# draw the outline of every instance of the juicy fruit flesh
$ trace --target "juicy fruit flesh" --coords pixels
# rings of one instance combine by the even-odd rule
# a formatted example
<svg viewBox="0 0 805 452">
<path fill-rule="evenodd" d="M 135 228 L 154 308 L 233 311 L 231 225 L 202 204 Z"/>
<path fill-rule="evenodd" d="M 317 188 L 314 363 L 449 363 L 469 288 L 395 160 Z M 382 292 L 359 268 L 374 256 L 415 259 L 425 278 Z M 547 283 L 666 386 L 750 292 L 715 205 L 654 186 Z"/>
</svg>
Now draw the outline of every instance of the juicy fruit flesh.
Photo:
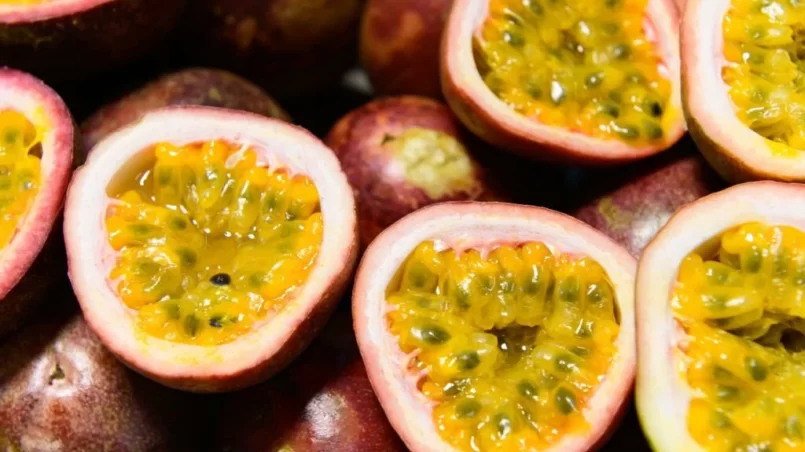
<svg viewBox="0 0 805 452">
<path fill-rule="evenodd" d="M 646 37 L 645 14 L 647 0 L 491 0 L 488 17 L 476 42 L 476 60 L 485 83 L 502 100 L 519 113 L 543 123 L 606 139 L 617 139 L 631 143 L 650 143 L 662 139 L 673 118 L 667 111 L 672 89 L 671 82 L 660 74 L 661 61 L 652 42 Z"/>
<path fill-rule="evenodd" d="M 33 202 L 40 186 L 41 170 L 41 137 L 36 127 L 26 117 L 19 113 L 11 110 L 0 110 L 0 251 L 9 244 Z"/>
<path fill-rule="evenodd" d="M 545 447 L 558 441 L 565 433 L 584 430 L 587 426 L 582 411 L 604 377 L 617 350 L 613 343 L 620 332 L 613 289 L 603 268 L 590 258 L 553 254 L 543 243 L 528 243 L 517 246 L 500 246 L 487 253 L 471 250 L 458 253 L 454 250 L 438 250 L 432 241 L 419 245 L 402 267 L 399 278 L 392 282 L 387 293 L 389 330 L 398 338 L 401 350 L 410 356 L 408 371 L 415 374 L 425 373 L 418 387 L 434 403 L 433 420 L 444 440 L 462 450 L 520 450 Z"/>
<path fill-rule="evenodd" d="M 729 230 L 720 237 L 718 250 L 712 253 L 691 253 L 679 268 L 678 282 L 672 302 L 677 320 L 688 336 L 682 348 L 687 358 L 686 379 L 694 392 L 687 418 L 689 430 L 694 439 L 711 451 L 761 451 L 802 450 L 805 446 L 805 296 L 805 233 L 793 227 L 750 223 Z"/>
<path fill-rule="evenodd" d="M 723 20 L 725 66 L 722 71 L 723 80 L 729 85 L 729 92 L 739 119 L 754 131 L 767 139 L 799 149 L 805 149 L 805 3 L 798 1 L 764 0 L 732 0 L 731 6 Z M 791 154 L 793 150 L 784 145 L 773 150 Z"/>
<path fill-rule="evenodd" d="M 281 310 L 305 280 L 316 258 L 322 240 L 323 226 L 317 189 L 308 177 L 262 166 L 255 150 L 219 141 L 179 146 L 163 142 L 154 146 L 155 164 L 133 177 L 111 200 L 106 220 L 109 243 L 116 252 L 117 260 L 109 276 L 122 300 L 128 307 L 138 310 L 136 323 L 146 333 L 165 340 L 203 345 L 225 344 L 248 332 L 270 313 Z"/>
</svg>

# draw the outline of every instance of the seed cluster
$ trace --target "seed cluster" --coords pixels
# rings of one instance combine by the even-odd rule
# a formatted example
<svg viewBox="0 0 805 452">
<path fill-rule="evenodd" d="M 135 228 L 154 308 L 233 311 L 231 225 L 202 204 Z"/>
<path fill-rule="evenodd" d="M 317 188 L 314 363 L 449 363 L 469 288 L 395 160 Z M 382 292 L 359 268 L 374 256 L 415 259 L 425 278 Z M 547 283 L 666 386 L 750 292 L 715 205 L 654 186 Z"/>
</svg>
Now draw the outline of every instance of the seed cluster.
<svg viewBox="0 0 805 452">
<path fill-rule="evenodd" d="M 163 339 L 200 344 L 218 344 L 228 342 L 251 330 L 253 324 L 272 311 L 281 309 L 287 296 L 303 283 L 317 255 L 322 238 L 322 221 L 317 190 L 309 178 L 259 166 L 254 150 L 243 151 L 228 143 L 215 141 L 178 147 L 164 142 L 155 147 L 156 164 L 133 178 L 133 183 L 111 202 L 106 222 L 109 242 L 117 253 L 117 261 L 109 276 L 114 281 L 122 300 L 130 307 L 138 310 L 138 323 L 145 332 Z"/>
<path fill-rule="evenodd" d="M 488 15 L 476 43 L 476 62 L 487 85 L 497 96 L 518 112 L 546 124 L 558 126 L 596 137 L 620 139 L 632 143 L 649 143 L 663 138 L 667 123 L 672 119 L 666 112 L 671 93 L 671 82 L 660 74 L 661 61 L 653 44 L 646 38 L 645 10 L 646 0 L 491 0 Z"/>
<path fill-rule="evenodd" d="M 684 350 L 689 359 L 686 378 L 697 394 L 691 403 L 688 418 L 689 429 L 694 438 L 709 450 L 719 451 L 748 450 L 800 450 L 805 447 L 805 394 L 800 387 L 805 372 L 805 282 L 805 233 L 792 227 L 748 223 L 722 234 L 717 252 L 707 261 L 698 253 L 690 254 L 681 265 L 673 303 L 677 317 L 690 338 Z"/>
<path fill-rule="evenodd" d="M 40 186 L 41 170 L 41 159 L 37 152 L 41 152 L 40 142 L 41 138 L 36 128 L 23 114 L 10 110 L 0 110 L 0 249 L 9 244 L 23 218 L 28 211 Z"/>
<path fill-rule="evenodd" d="M 555 443 L 567 432 L 583 429 L 586 424 L 581 412 L 605 374 L 616 351 L 614 341 L 619 331 L 613 289 L 603 268 L 591 259 L 554 254 L 542 243 L 529 243 L 518 247 L 500 246 L 486 256 L 475 249 L 459 253 L 453 250 L 437 251 L 432 241 L 419 245 L 404 265 L 400 280 L 390 289 L 388 298 L 390 331 L 398 337 L 401 350 L 412 355 L 411 372 L 425 371 L 427 376 L 420 383 L 420 391 L 437 403 L 433 413 L 435 424 L 445 440 L 462 450 L 521 450 L 521 445 L 537 449 Z"/>
</svg>

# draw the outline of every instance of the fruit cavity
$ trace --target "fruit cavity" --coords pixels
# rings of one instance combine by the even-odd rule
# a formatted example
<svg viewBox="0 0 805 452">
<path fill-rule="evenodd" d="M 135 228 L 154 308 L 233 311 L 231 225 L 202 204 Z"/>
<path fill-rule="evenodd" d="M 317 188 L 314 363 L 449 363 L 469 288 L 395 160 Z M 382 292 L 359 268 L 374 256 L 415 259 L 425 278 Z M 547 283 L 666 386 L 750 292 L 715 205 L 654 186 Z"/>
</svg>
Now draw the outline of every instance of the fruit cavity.
<svg viewBox="0 0 805 452">
<path fill-rule="evenodd" d="M 434 402 L 433 420 L 443 440 L 462 450 L 504 450 L 539 449 L 552 445 L 570 432 L 581 432 L 589 427 L 582 412 L 606 373 L 617 350 L 614 343 L 620 329 L 613 287 L 606 272 L 598 263 L 587 257 L 555 253 L 539 241 L 484 250 L 446 250 L 440 242 L 421 243 L 408 258 L 387 290 L 389 330 L 398 338 L 400 349 L 410 357 L 407 372 L 420 376 L 418 387 L 423 394 Z"/>
<path fill-rule="evenodd" d="M 645 18 L 647 0 L 612 0 L 602 1 L 564 0 L 556 1 L 534 0 L 491 0 L 488 17 L 480 29 L 474 44 L 476 61 L 480 74 L 491 91 L 517 112 L 545 124 L 564 128 L 595 137 L 625 141 L 631 144 L 660 142 L 678 119 L 669 107 L 672 88 L 662 61 L 655 48 L 654 31 Z"/>
<path fill-rule="evenodd" d="M 9 244 L 26 214 L 31 206 L 40 186 L 41 168 L 41 135 L 33 123 L 20 113 L 12 110 L 0 110 L 0 250 Z"/>
<path fill-rule="evenodd" d="M 689 254 L 680 266 L 677 284 L 672 300 L 675 317 L 688 336 L 681 348 L 687 357 L 685 375 L 693 393 L 687 417 L 688 430 L 693 438 L 707 450 L 718 451 L 749 450 L 801 450 L 805 445 L 805 400 L 800 389 L 805 368 L 805 310 L 802 305 L 805 295 L 805 232 L 790 226 L 773 226 L 761 223 L 747 223 L 727 231 L 713 245 Z"/>
<path fill-rule="evenodd" d="M 203 345 L 215 345 L 230 342 L 251 330 L 256 322 L 283 308 L 287 301 L 304 282 L 316 258 L 322 240 L 323 226 L 318 192 L 311 179 L 283 168 L 268 168 L 254 149 L 218 140 L 179 146 L 168 143 L 154 145 L 155 163 L 134 176 L 113 193 L 106 220 L 109 244 L 117 252 L 117 260 L 109 275 L 124 303 L 130 308 L 138 310 L 138 325 L 146 333 L 166 340 Z"/>
<path fill-rule="evenodd" d="M 805 97 L 802 92 L 805 85 L 805 61 L 803 51 L 805 47 L 805 6 L 799 2 L 788 2 L 773 0 L 733 0 L 729 9 L 723 20 L 724 46 L 724 56 L 727 62 L 722 71 L 723 80 L 729 85 L 729 92 L 739 119 L 754 131 L 767 139 L 785 145 L 771 147 L 777 153 L 798 155 L 789 147 L 805 150 Z"/>
</svg>

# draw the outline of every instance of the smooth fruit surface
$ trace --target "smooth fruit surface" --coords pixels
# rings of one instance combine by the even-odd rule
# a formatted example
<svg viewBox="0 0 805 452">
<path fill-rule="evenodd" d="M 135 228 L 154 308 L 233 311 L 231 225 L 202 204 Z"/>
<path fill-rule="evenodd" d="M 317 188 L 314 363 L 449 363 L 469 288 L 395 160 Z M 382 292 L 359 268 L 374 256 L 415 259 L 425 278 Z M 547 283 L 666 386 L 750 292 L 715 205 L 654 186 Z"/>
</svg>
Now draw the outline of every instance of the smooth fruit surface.
<svg viewBox="0 0 805 452">
<path fill-rule="evenodd" d="M 420 95 L 438 99 L 442 98 L 442 94 L 439 75 L 439 46 L 452 0 L 369 0 L 364 9 L 360 32 L 360 55 L 361 63 L 369 75 L 375 92 L 381 95 Z"/>
<path fill-rule="evenodd" d="M 203 68 L 191 68 L 163 75 L 129 94 L 102 107 L 83 122 L 81 126 L 81 136 L 84 150 L 89 150 L 108 134 L 134 121 L 149 111 L 163 107 L 178 105 L 194 105 L 218 107 L 247 111 L 270 117 L 291 121 L 288 114 L 263 90 L 245 79 L 227 71 Z"/>
<path fill-rule="evenodd" d="M 14 2 L 10 4 L 0 4 L 0 65 L 5 65 L 29 71 L 50 81 L 73 81 L 117 67 L 134 60 L 146 53 L 173 27 L 185 5 L 185 0 L 60 0 L 41 2 Z"/>
<path fill-rule="evenodd" d="M 661 450 L 798 450 L 802 448 L 801 419 L 802 402 L 795 388 L 802 384 L 802 341 L 800 304 L 802 278 L 803 220 L 798 212 L 805 201 L 805 190 L 801 185 L 766 182 L 742 184 L 698 200 L 680 210 L 645 250 L 641 260 L 637 282 L 639 363 L 637 393 L 641 421 L 652 443 Z"/>
<path fill-rule="evenodd" d="M 68 199 L 64 225 L 71 279 L 88 322 L 114 353 L 136 370 L 170 386 L 197 391 L 217 391 L 244 387 L 258 382 L 277 372 L 303 349 L 330 314 L 351 273 L 357 247 L 354 205 L 346 179 L 329 149 L 307 132 L 286 123 L 243 112 L 207 107 L 176 107 L 152 111 L 135 123 L 108 136 L 94 148 L 86 165 L 76 173 Z M 128 309 L 139 308 L 138 316 Z"/>
<path fill-rule="evenodd" d="M 43 300 L 42 296 L 52 283 L 58 281 L 60 268 L 64 268 L 57 222 L 73 163 L 74 131 L 69 111 L 57 94 L 37 79 L 24 73 L 9 69 L 0 69 L 0 170 L 0 282 L 0 336 L 12 329 Z"/>
<path fill-rule="evenodd" d="M 578 163 L 608 163 L 633 160 L 665 150 L 678 140 L 684 132 L 678 85 L 679 55 L 677 46 L 678 26 L 675 6 L 666 0 L 653 0 L 645 2 L 541 2 L 537 0 L 511 4 L 504 0 L 461 0 L 454 3 L 442 47 L 442 83 L 447 100 L 460 119 L 474 132 L 491 143 L 536 158 Z"/>
<path fill-rule="evenodd" d="M 486 199 L 494 195 L 481 168 L 470 151 L 473 145 L 478 146 L 466 134 L 448 108 L 440 102 L 421 97 L 403 96 L 380 99 L 369 103 L 349 113 L 334 125 L 326 141 L 337 155 L 351 184 L 358 205 L 361 242 L 364 248 L 384 229 L 407 214 L 424 206 L 445 201 Z"/>
<path fill-rule="evenodd" d="M 496 203 L 447 203 L 419 210 L 387 229 L 367 250 L 359 271 L 353 296 L 355 327 L 361 349 L 371 382 L 393 426 L 412 450 L 492 450 L 515 447 L 584 451 L 599 443 L 618 418 L 626 398 L 633 370 L 631 287 L 635 260 L 614 242 L 579 221 L 544 209 Z"/>
</svg>

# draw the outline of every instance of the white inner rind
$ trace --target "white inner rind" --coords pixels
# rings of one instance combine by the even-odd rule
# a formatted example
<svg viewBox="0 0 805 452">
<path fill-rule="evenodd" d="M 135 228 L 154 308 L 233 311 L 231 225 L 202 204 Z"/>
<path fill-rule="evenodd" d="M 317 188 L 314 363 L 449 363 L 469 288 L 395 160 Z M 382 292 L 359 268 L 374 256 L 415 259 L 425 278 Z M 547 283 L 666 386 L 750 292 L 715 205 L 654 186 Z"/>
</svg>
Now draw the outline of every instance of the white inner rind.
<svg viewBox="0 0 805 452">
<path fill-rule="evenodd" d="M 671 303 L 679 268 L 684 258 L 701 245 L 733 227 L 750 222 L 762 222 L 773 225 L 789 225 L 805 230 L 805 185 L 773 182 L 756 182 L 738 185 L 701 199 L 679 210 L 644 251 L 640 263 L 637 280 L 638 356 L 637 400 L 641 421 L 656 451 L 703 450 L 689 434 L 686 422 L 689 404 L 692 395 L 684 376 L 684 354 L 677 348 L 684 337 L 677 327 Z"/>
<path fill-rule="evenodd" d="M 329 293 L 331 283 L 348 268 L 355 239 L 355 208 L 351 190 L 332 151 L 307 131 L 280 121 L 241 112 L 205 107 L 171 107 L 152 112 L 136 123 L 109 136 L 94 148 L 86 165 L 77 172 L 68 194 L 65 228 L 71 279 L 88 322 L 99 334 L 110 349 L 138 370 L 168 379 L 179 378 L 208 380 L 233 375 L 257 366 L 275 354 L 308 316 L 319 300 Z M 308 176 L 318 188 L 324 227 L 323 240 L 315 263 L 305 283 L 283 309 L 263 324 L 233 342 L 213 347 L 177 343 L 159 339 L 136 329 L 136 313 L 121 302 L 108 279 L 108 260 L 113 254 L 108 243 L 104 220 L 108 203 L 106 187 L 125 162 L 139 158 L 149 158 L 155 143 L 165 141 L 180 144 L 221 139 L 234 143 L 252 145 L 271 162 Z"/>
<path fill-rule="evenodd" d="M 612 159 L 631 158 L 652 153 L 659 148 L 665 148 L 678 141 L 685 129 L 682 113 L 680 74 L 678 19 L 676 7 L 671 0 L 648 0 L 646 21 L 655 31 L 651 33 L 654 38 L 665 69 L 664 74 L 672 83 L 669 113 L 679 115 L 675 128 L 665 131 L 665 139 L 659 143 L 636 147 L 630 146 L 619 140 L 595 138 L 559 127 L 539 123 L 535 119 L 518 113 L 494 94 L 485 84 L 479 73 L 473 52 L 473 37 L 488 15 L 489 0 L 455 0 L 444 36 L 450 37 L 442 42 L 443 70 L 442 76 L 451 80 L 466 96 L 467 101 L 475 103 L 493 118 L 505 118 L 504 126 L 511 133 L 537 143 L 559 147 L 580 156 L 598 156 Z"/>
<path fill-rule="evenodd" d="M 729 93 L 730 87 L 722 79 L 722 70 L 725 65 L 723 19 L 731 4 L 731 0 L 689 0 L 682 25 L 681 46 L 685 69 L 683 76 L 687 112 L 695 122 L 701 125 L 704 134 L 725 152 L 740 160 L 745 165 L 763 173 L 773 174 L 775 179 L 798 180 L 805 178 L 805 151 L 796 156 L 774 157 L 766 139 L 752 130 L 739 119 Z"/>
<path fill-rule="evenodd" d="M 408 256 L 422 242 L 431 240 L 442 241 L 449 246 L 460 249 L 489 247 L 497 244 L 539 241 L 551 246 L 554 251 L 588 256 L 603 266 L 612 281 L 621 316 L 620 332 L 616 342 L 617 351 L 609 370 L 583 414 L 593 429 L 581 435 L 567 434 L 550 450 L 573 451 L 587 450 L 601 438 L 631 388 L 635 365 L 634 296 L 635 261 L 624 249 L 597 231 L 573 218 L 541 208 L 499 203 L 446 203 L 423 209 L 399 221 L 380 235 L 367 250 L 357 275 L 353 297 L 353 313 L 357 338 L 364 361 L 373 364 L 366 367 L 370 379 L 390 421 L 410 449 L 417 451 L 448 451 L 454 449 L 442 439 L 435 427 L 432 415 L 433 402 L 422 394 L 416 387 L 417 376 L 406 371 L 409 357 L 401 352 L 397 338 L 388 332 L 385 315 L 388 308 L 385 295 L 387 286 Z"/>
</svg>

